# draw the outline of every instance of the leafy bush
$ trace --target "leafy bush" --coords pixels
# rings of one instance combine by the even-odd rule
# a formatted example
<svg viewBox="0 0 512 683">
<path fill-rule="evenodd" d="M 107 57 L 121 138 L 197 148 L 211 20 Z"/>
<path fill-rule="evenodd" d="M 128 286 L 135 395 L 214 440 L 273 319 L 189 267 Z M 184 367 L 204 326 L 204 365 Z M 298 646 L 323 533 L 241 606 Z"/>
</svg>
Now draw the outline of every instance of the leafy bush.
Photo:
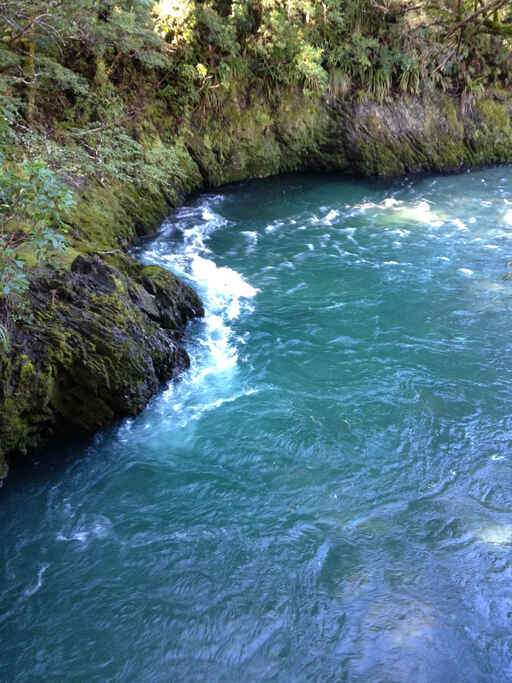
<svg viewBox="0 0 512 683">
<path fill-rule="evenodd" d="M 64 226 L 64 212 L 73 206 L 74 201 L 71 189 L 60 181 L 56 173 L 39 161 L 26 160 L 19 164 L 8 166 L 4 162 L 0 169 L 0 301 L 4 308 L 15 299 L 21 297 L 27 289 L 29 284 L 25 261 L 21 253 L 27 247 L 36 257 L 37 263 L 41 264 L 48 263 L 53 253 L 65 249 L 65 238 L 57 231 Z"/>
</svg>

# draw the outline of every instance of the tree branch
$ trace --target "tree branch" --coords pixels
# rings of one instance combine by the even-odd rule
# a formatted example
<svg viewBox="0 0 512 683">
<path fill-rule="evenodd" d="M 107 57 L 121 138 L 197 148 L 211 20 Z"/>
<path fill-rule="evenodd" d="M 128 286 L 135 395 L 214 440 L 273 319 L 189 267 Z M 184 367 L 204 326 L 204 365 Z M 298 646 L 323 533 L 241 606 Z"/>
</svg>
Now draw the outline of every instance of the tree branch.
<svg viewBox="0 0 512 683">
<path fill-rule="evenodd" d="M 512 24 L 505 24 L 495 21 L 487 20 L 483 22 L 483 26 L 487 29 L 486 32 L 493 35 L 512 38 Z"/>
<path fill-rule="evenodd" d="M 510 1 L 508 0 L 493 0 L 493 1 L 484 6 L 479 9 L 474 11 L 457 24 L 444 38 L 448 38 L 479 16 L 484 15 L 492 11 L 496 11 L 500 9 Z"/>
</svg>

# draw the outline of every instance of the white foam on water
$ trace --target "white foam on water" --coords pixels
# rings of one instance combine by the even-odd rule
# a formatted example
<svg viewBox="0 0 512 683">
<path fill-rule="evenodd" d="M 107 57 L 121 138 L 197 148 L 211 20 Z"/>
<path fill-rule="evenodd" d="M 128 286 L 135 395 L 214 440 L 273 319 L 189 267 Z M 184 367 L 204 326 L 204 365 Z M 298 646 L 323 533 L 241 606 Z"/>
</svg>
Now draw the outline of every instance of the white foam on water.
<svg viewBox="0 0 512 683">
<path fill-rule="evenodd" d="M 372 202 L 363 202 L 365 203 L 353 205 L 355 206 L 352 208 L 356 210 L 356 212 L 367 211 L 368 209 L 377 208 L 379 207 L 379 205 Z"/>
<path fill-rule="evenodd" d="M 333 249 L 337 252 L 339 256 L 350 256 L 355 257 L 359 256 L 356 253 L 348 251 L 343 249 L 337 244 L 333 244 Z M 333 254 L 334 258 L 338 258 L 334 255 Z"/>
<path fill-rule="evenodd" d="M 173 405 L 173 410 L 178 413 L 182 413 L 181 419 L 178 423 L 180 427 L 184 427 L 191 422 L 199 420 L 205 414 L 226 404 L 234 403 L 240 399 L 246 397 L 259 393 L 259 389 L 249 389 L 249 390 L 241 392 L 232 396 L 219 398 L 213 401 L 206 403 L 189 405 L 186 413 L 181 410 L 182 406 L 178 404 Z"/>
<path fill-rule="evenodd" d="M 385 198 L 381 205 L 384 208 L 390 208 L 401 205 L 403 202 L 400 200 L 396 200 L 398 199 L 392 197 L 390 198 Z"/>
<path fill-rule="evenodd" d="M 38 571 L 36 583 L 32 586 L 28 587 L 24 592 L 25 597 L 30 597 L 40 590 L 42 585 L 44 572 L 46 571 L 50 564 L 43 564 Z"/>
<path fill-rule="evenodd" d="M 469 276 L 473 275 L 473 271 L 471 269 L 465 268 L 459 268 L 458 271 L 459 272 L 465 275 L 467 275 Z"/>
<path fill-rule="evenodd" d="M 224 228 L 229 222 L 216 213 L 214 205 L 217 198 L 213 197 L 205 204 L 180 210 L 163 226 L 162 235 L 143 255 L 143 261 L 163 265 L 188 281 L 200 295 L 205 309 L 205 316 L 199 324 L 199 331 L 194 334 L 194 341 L 189 351 L 191 358 L 191 367 L 178 384 L 172 385 L 164 392 L 159 408 L 163 414 L 169 414 L 169 406 L 173 413 L 184 414 L 180 423 L 187 423 L 191 417 L 203 413 L 194 405 L 197 400 L 196 386 L 201 385 L 200 393 L 209 409 L 223 404 L 225 392 L 232 392 L 231 382 L 237 366 L 239 344 L 246 341 L 233 333 L 233 323 L 242 313 L 251 311 L 250 300 L 260 291 L 253 287 L 236 271 L 228 267 L 218 266 L 211 257 L 212 253 L 207 242 L 213 233 Z M 248 238 L 249 245 L 257 245 L 259 234 L 253 231 L 244 231 L 243 235 Z M 282 221 L 275 221 L 264 230 L 270 232 L 283 225 Z M 169 244 L 169 235 L 177 237 Z"/>
<path fill-rule="evenodd" d="M 459 230 L 466 230 L 468 229 L 466 224 L 464 222 L 457 218 L 458 219 L 453 219 L 452 222 Z"/>
<path fill-rule="evenodd" d="M 291 288 L 284 292 L 284 295 L 287 296 L 294 294 L 299 291 L 308 288 L 308 284 L 304 282 L 302 282 L 297 285 Z"/>
<path fill-rule="evenodd" d="M 358 211 L 366 211 L 370 209 L 395 209 L 404 207 L 404 202 L 393 197 L 387 197 L 381 203 L 376 203 L 369 201 L 354 205 L 353 208 Z M 349 208 L 348 204 L 345 208 Z"/>
<path fill-rule="evenodd" d="M 356 228 L 352 227 L 348 227 L 346 228 L 340 229 L 340 231 L 338 231 L 346 234 L 348 239 L 358 246 L 359 246 L 357 240 L 353 237 L 356 232 Z"/>
<path fill-rule="evenodd" d="M 214 214 L 210 212 L 208 208 L 204 208 L 202 214 L 202 218 L 205 220 L 210 220 L 215 219 L 215 215 Z"/>
<path fill-rule="evenodd" d="M 339 216 L 339 211 L 335 210 L 330 210 L 328 214 L 325 216 L 324 220 L 327 224 L 331 224 L 332 221 Z"/>
<path fill-rule="evenodd" d="M 421 223 L 436 227 L 442 226 L 446 219 L 445 215 L 437 211 L 433 211 L 428 201 L 423 199 L 408 203 L 390 196 L 379 203 L 366 202 L 353 206 L 354 211 L 350 215 L 357 213 L 365 212 L 371 209 L 376 209 L 380 211 L 391 211 L 398 219 L 407 223 Z M 410 231 L 404 231 L 402 234 L 399 228 L 397 234 L 407 235 Z"/>
<path fill-rule="evenodd" d="M 395 208 L 401 219 L 414 222 L 427 224 L 433 227 L 439 227 L 443 225 L 443 217 L 436 212 L 432 211 L 430 204 L 425 200 L 421 200 L 409 206 L 401 206 Z"/>
<path fill-rule="evenodd" d="M 103 515 L 99 515 L 92 523 L 81 517 L 78 523 L 78 527 L 66 534 L 64 530 L 60 530 L 55 539 L 60 542 L 77 542 L 83 544 L 90 538 L 105 538 L 109 535 L 112 525 L 111 521 Z"/>
<path fill-rule="evenodd" d="M 241 231 L 241 234 L 247 237 L 248 243 L 247 252 L 253 252 L 256 247 L 258 242 L 259 236 L 256 231 Z"/>
<path fill-rule="evenodd" d="M 72 541 L 77 541 L 83 543 L 87 540 L 88 536 L 88 532 L 83 531 L 74 533 L 69 536 L 64 535 L 62 532 L 57 533 L 56 541 L 63 541 L 67 542 Z"/>
<path fill-rule="evenodd" d="M 512 543 L 512 525 L 493 524 L 481 528 L 478 534 L 478 538 L 485 543 L 493 545 L 508 545 Z"/>
</svg>

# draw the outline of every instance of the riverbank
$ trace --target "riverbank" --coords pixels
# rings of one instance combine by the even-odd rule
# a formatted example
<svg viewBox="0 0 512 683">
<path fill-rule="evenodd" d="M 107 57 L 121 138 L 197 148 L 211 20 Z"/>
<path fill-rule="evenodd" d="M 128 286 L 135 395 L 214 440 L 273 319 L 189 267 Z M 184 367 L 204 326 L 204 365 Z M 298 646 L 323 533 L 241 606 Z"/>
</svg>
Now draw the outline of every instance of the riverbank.
<svg viewBox="0 0 512 683">
<path fill-rule="evenodd" d="M 465 108 L 459 99 L 436 93 L 424 98 L 405 96 L 383 103 L 347 100 L 332 93 L 324 96 L 305 96 L 299 88 L 288 89 L 270 100 L 242 87 L 220 110 L 199 113 L 193 120 L 171 131 L 165 118 L 157 115 L 144 121 L 146 158 L 160 160 L 160 172 L 167 182 L 136 185 L 122 180 L 92 181 L 76 187 L 78 203 L 68 217 L 68 248 L 52 268 L 33 268 L 26 314 L 14 322 L 9 347 L 0 352 L 0 459 L 3 471 L 9 453 L 24 452 L 59 432 L 79 430 L 89 432 L 108 424 L 113 418 L 139 413 L 161 385 L 187 367 L 188 357 L 180 341 L 185 324 L 193 317 L 202 315 L 202 304 L 192 290 L 162 268 L 141 266 L 126 252 L 138 238 L 153 231 L 172 207 L 178 205 L 189 193 L 241 180 L 303 170 L 330 171 L 367 176 L 388 177 L 429 172 L 452 172 L 479 165 L 502 163 L 512 160 L 511 94 L 490 95 Z"/>
</svg>

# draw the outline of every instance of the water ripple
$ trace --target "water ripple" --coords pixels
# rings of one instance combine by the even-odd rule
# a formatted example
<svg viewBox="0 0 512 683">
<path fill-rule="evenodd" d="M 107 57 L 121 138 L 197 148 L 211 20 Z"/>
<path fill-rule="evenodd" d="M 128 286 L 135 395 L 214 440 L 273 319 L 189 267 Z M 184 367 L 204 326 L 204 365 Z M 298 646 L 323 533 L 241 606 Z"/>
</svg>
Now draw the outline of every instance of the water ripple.
<svg viewBox="0 0 512 683">
<path fill-rule="evenodd" d="M 130 680 L 425 681 L 503 681 L 511 678 L 512 547 L 512 379 L 508 312 L 512 304 L 506 272 L 512 198 L 512 170 L 500 168 L 456 176 L 420 179 L 382 186 L 334 177 L 301 176 L 247 183 L 202 197 L 171 214 L 155 239 L 141 247 L 140 259 L 172 268 L 198 288 L 205 302 L 207 317 L 190 325 L 187 340 L 192 366 L 179 383 L 165 387 L 144 413 L 96 436 L 83 448 L 72 445 L 48 453 L 30 476 L 14 475 L 3 490 L 3 594 L 0 604 L 3 680 Z"/>
</svg>

